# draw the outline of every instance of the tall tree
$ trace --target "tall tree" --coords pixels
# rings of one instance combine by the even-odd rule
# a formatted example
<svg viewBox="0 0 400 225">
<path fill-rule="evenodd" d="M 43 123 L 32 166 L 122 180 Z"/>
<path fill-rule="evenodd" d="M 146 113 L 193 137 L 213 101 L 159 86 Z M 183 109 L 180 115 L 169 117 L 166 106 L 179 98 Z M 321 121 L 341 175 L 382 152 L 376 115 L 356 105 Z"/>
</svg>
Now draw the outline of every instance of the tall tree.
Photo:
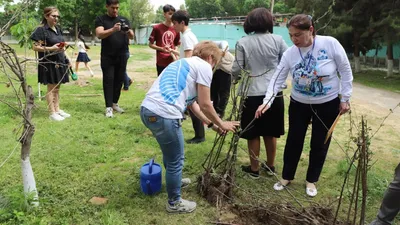
<svg viewBox="0 0 400 225">
<path fill-rule="evenodd" d="M 163 6 L 160 5 L 158 9 L 156 11 L 154 22 L 156 23 L 160 23 L 160 22 L 164 21 L 164 19 Z"/>
<path fill-rule="evenodd" d="M 186 10 L 186 8 L 184 4 L 181 4 L 179 7 L 180 10 Z"/>
<path fill-rule="evenodd" d="M 225 11 L 221 5 L 221 1 L 219 0 L 185 0 L 185 2 L 187 9 L 189 13 L 192 18 L 202 18 L 207 17 L 205 18 L 210 18 L 223 15 Z"/>
<path fill-rule="evenodd" d="M 371 27 L 376 33 L 375 38 L 382 43 L 385 43 L 387 47 L 387 77 L 393 76 L 393 45 L 400 42 L 400 0 L 395 1 L 391 1 L 383 1 L 385 2 L 380 1 L 379 4 L 376 4 L 376 12 L 372 18 L 373 22 Z"/>
<path fill-rule="evenodd" d="M 139 28 L 140 26 L 141 25 L 151 23 L 154 17 L 154 15 L 153 8 L 149 1 L 150 0 L 130 0 L 129 3 L 129 16 L 132 22 L 131 21 L 132 28 Z"/>
</svg>

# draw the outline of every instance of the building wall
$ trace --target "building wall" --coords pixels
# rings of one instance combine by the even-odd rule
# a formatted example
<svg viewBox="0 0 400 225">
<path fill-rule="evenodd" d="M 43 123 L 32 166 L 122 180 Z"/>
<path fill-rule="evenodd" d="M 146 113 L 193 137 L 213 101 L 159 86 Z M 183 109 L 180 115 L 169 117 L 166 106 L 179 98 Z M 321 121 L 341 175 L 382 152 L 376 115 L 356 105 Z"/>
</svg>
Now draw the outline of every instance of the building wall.
<svg viewBox="0 0 400 225">
<path fill-rule="evenodd" d="M 393 46 L 393 56 L 396 60 L 396 58 L 400 58 L 400 44 L 398 44 Z M 387 47 L 385 46 L 378 50 L 378 58 L 386 58 L 386 55 Z M 370 57 L 374 57 L 376 52 L 376 50 L 375 49 L 367 51 L 367 56 Z"/>
</svg>

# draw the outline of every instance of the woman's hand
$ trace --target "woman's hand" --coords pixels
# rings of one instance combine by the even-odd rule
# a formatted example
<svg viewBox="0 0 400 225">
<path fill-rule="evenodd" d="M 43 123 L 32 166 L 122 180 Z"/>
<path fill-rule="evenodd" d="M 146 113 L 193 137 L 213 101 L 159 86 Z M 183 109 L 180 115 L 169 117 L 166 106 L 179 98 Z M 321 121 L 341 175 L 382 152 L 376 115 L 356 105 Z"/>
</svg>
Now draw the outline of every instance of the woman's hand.
<svg viewBox="0 0 400 225">
<path fill-rule="evenodd" d="M 340 109 L 339 107 L 340 111 L 340 114 L 344 114 L 348 112 L 350 109 L 350 103 L 348 102 L 341 102 L 340 105 Z"/>
<path fill-rule="evenodd" d="M 230 131 L 234 132 L 236 131 L 236 127 L 239 127 L 240 126 L 240 122 L 238 121 L 223 121 L 220 128 L 221 129 L 226 132 Z"/>
<path fill-rule="evenodd" d="M 60 43 L 56 43 L 56 44 L 50 47 L 45 47 L 45 50 L 49 51 L 58 52 L 64 51 L 64 43 L 63 45 L 61 41 Z"/>
<path fill-rule="evenodd" d="M 269 106 L 267 104 L 263 104 L 261 105 L 260 105 L 256 111 L 255 116 L 255 118 L 260 118 L 262 115 L 263 114 L 269 109 Z"/>
<path fill-rule="evenodd" d="M 214 124 L 212 127 L 212 131 L 213 130 L 218 133 L 222 135 L 225 135 L 226 133 L 226 131 L 225 131 L 217 126 L 217 125 Z"/>
</svg>

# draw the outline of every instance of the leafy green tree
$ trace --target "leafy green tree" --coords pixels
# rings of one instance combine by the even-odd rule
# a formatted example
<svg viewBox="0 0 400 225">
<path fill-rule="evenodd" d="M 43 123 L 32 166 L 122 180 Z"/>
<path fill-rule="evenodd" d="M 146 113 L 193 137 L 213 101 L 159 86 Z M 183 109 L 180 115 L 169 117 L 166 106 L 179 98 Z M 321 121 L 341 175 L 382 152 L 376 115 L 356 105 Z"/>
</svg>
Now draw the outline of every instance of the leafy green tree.
<svg viewBox="0 0 400 225">
<path fill-rule="evenodd" d="M 154 22 L 156 23 L 160 23 L 160 22 L 164 21 L 164 19 L 163 6 L 160 5 L 158 9 L 156 11 Z"/>
<path fill-rule="evenodd" d="M 202 17 L 210 18 L 224 15 L 225 11 L 221 5 L 221 0 L 185 0 L 185 4 L 189 13 L 192 18 L 204 18 Z"/>
<path fill-rule="evenodd" d="M 30 19 L 21 19 L 19 23 L 15 25 L 10 28 L 11 32 L 12 35 L 17 38 L 18 42 L 18 44 L 22 47 L 27 46 L 30 50 L 32 47 L 32 41 L 30 38 L 30 36 L 34 30 L 38 25 L 38 21 L 37 20 L 33 18 L 28 18 Z"/>
<path fill-rule="evenodd" d="M 139 28 L 140 25 L 151 23 L 154 18 L 154 15 L 153 8 L 150 3 L 149 0 L 130 0 L 129 5 L 128 14 L 130 18 L 131 22 L 132 28 Z"/>
</svg>

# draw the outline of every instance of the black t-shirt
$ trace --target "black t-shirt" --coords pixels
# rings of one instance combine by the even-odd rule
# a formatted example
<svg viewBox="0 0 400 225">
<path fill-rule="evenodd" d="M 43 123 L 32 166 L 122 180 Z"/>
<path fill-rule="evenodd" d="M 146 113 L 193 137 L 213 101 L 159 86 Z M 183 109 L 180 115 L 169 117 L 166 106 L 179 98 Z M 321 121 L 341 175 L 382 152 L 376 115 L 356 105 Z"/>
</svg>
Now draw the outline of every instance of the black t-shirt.
<svg viewBox="0 0 400 225">
<path fill-rule="evenodd" d="M 102 39 L 101 44 L 101 55 L 111 57 L 125 54 L 128 50 L 129 40 L 128 36 L 125 32 L 119 31 L 121 32 L 115 32 L 106 38 Z M 122 19 L 125 19 L 125 25 L 126 23 L 130 29 L 130 24 L 128 20 L 124 17 L 120 16 L 116 17 L 111 17 L 107 15 L 101 15 L 103 16 L 98 16 L 95 21 L 95 28 L 102 26 L 106 30 L 111 28 Z"/>
<path fill-rule="evenodd" d="M 40 42 L 43 46 L 48 47 L 50 47 L 58 43 L 63 42 L 64 42 L 63 34 L 60 27 L 56 27 L 56 32 L 46 24 L 44 25 L 36 28 L 30 37 L 30 39 L 31 39 L 36 42 Z M 57 54 L 52 53 L 49 57 L 45 59 L 55 62 L 63 62 L 61 63 L 67 62 L 66 59 L 64 52 L 60 52 Z M 39 56 L 39 58 L 43 58 L 47 53 L 43 52 L 38 52 Z"/>
</svg>

